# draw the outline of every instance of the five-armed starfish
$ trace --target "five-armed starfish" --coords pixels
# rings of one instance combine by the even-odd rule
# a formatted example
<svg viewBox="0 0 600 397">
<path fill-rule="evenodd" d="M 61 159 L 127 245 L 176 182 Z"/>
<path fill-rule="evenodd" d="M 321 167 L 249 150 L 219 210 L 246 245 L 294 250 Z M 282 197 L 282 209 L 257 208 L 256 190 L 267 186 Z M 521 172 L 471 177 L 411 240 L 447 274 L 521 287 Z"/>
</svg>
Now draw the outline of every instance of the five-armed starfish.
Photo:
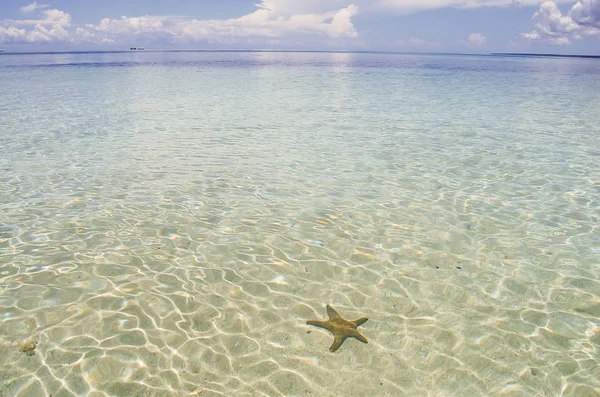
<svg viewBox="0 0 600 397">
<path fill-rule="evenodd" d="M 330 348 L 330 352 L 335 352 L 348 337 L 353 337 L 364 343 L 368 343 L 367 339 L 357 331 L 357 327 L 369 320 L 366 318 L 362 318 L 352 321 L 345 320 L 331 307 L 328 304 L 326 307 L 329 318 L 329 320 L 325 321 L 311 320 L 306 322 L 306 324 L 323 328 L 331 332 L 334 336 L 334 341 Z"/>
</svg>

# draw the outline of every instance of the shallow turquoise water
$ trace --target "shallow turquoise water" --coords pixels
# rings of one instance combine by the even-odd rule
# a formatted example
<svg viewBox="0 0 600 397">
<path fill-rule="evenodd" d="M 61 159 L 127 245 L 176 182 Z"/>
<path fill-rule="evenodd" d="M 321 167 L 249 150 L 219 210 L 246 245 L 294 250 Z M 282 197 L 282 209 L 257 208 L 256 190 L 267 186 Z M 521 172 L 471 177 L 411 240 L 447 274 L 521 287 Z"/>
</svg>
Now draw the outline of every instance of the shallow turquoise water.
<svg viewBox="0 0 600 397">
<path fill-rule="evenodd" d="M 597 60 L 419 55 L 297 53 L 145 53 L 0 55 L 0 336 L 0 396 L 116 395 L 289 396 L 597 396 L 600 392 L 600 116 L 600 64 Z M 304 324 L 307 319 L 325 318 L 326 303 L 348 318 L 370 317 L 360 328 L 370 344 L 349 340 L 335 353 L 330 353 L 331 334 Z M 33 356 L 19 350 L 25 340 L 38 343 Z"/>
</svg>

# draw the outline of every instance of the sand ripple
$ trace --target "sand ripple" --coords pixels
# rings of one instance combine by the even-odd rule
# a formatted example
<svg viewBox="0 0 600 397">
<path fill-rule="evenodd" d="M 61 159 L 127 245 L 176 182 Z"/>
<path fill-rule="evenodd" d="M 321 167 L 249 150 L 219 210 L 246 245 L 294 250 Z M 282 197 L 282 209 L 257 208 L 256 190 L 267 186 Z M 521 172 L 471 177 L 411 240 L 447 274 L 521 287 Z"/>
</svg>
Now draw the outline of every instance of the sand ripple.
<svg viewBox="0 0 600 397">
<path fill-rule="evenodd" d="M 553 86 L 553 78 L 528 79 L 507 84 L 505 74 L 448 74 L 442 83 L 431 71 L 400 66 L 371 73 L 371 67 L 350 73 L 342 53 L 331 67 L 311 68 L 174 66 L 157 65 L 134 68 L 101 68 L 92 75 L 88 68 L 55 68 L 43 77 L 66 84 L 64 92 L 29 92 L 39 108 L 34 119 L 10 98 L 28 87 L 8 85 L 0 96 L 16 117 L 1 125 L 0 180 L 0 395 L 12 396 L 398 396 L 596 396 L 600 389 L 600 289 L 598 201 L 600 174 L 591 148 L 599 146 L 590 99 L 559 105 L 531 92 L 556 90 L 553 101 L 562 99 L 565 85 Z M 334 354 L 330 353 L 331 334 L 305 325 L 305 320 L 323 317 L 326 303 L 347 318 L 370 317 L 361 329 L 370 344 L 349 340 Z M 555 114 L 563 107 L 579 117 L 570 124 Z M 32 355 L 19 349 L 24 340 L 37 343 Z M 583 98 L 598 94 L 578 85 Z M 504 93 L 489 98 L 491 87 Z"/>
</svg>

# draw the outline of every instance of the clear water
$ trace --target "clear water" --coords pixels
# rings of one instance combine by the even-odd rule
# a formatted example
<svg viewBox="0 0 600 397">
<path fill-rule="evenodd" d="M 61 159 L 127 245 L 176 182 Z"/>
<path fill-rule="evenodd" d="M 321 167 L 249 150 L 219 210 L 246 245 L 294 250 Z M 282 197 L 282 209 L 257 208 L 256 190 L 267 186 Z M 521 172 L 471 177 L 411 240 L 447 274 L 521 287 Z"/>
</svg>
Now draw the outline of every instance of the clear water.
<svg viewBox="0 0 600 397">
<path fill-rule="evenodd" d="M 0 396 L 19 396 L 597 396 L 600 392 L 600 68 L 599 60 L 409 55 L 298 53 L 145 53 L 1 55 L 0 69 Z M 325 304 L 331 304 L 345 319 L 370 318 L 360 329 L 369 341 L 368 345 L 349 338 L 335 354 L 328 351 L 333 335 L 304 321 L 326 318 Z"/>
</svg>

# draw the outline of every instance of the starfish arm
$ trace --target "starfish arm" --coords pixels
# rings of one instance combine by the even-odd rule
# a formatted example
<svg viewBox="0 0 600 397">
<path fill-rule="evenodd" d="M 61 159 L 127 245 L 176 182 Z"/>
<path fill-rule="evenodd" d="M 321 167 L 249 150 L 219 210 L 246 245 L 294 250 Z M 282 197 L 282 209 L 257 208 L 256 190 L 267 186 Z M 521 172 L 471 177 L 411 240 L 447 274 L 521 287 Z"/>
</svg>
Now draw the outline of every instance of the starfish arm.
<svg viewBox="0 0 600 397">
<path fill-rule="evenodd" d="M 345 339 L 346 338 L 341 336 L 337 335 L 334 337 L 334 341 L 330 348 L 330 352 L 334 352 L 341 346 Z"/>
<path fill-rule="evenodd" d="M 328 304 L 326 307 L 328 315 L 330 320 L 332 320 L 336 318 L 340 318 L 339 314 L 330 306 Z"/>
<path fill-rule="evenodd" d="M 364 343 L 368 343 L 368 340 L 361 334 L 357 332 L 351 336 L 353 336 L 355 338 L 360 341 Z"/>
<path fill-rule="evenodd" d="M 361 318 L 350 322 L 356 327 L 357 327 L 363 324 L 367 321 L 368 321 L 368 318 Z"/>
<path fill-rule="evenodd" d="M 306 321 L 306 324 L 318 327 L 323 328 L 327 330 L 331 331 L 332 329 L 331 325 L 327 322 L 326 321 L 312 320 L 308 320 L 310 321 Z"/>
</svg>

